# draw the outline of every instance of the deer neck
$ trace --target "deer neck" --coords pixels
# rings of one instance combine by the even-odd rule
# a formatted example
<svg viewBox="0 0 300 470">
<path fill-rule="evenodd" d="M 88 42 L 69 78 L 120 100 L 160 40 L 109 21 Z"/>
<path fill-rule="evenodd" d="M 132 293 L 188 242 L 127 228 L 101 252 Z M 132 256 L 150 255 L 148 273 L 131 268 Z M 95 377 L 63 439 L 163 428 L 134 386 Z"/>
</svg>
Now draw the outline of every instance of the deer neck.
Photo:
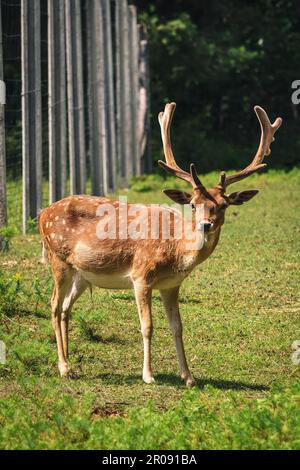
<svg viewBox="0 0 300 470">
<path fill-rule="evenodd" d="M 213 252 L 218 243 L 221 231 L 221 227 L 212 232 L 204 233 L 200 231 L 195 233 L 195 239 L 193 239 L 191 244 L 190 240 L 185 239 L 181 240 L 179 246 L 179 250 L 181 261 L 184 266 L 184 269 L 188 270 L 192 270 L 196 265 L 200 264 L 206 260 Z"/>
</svg>

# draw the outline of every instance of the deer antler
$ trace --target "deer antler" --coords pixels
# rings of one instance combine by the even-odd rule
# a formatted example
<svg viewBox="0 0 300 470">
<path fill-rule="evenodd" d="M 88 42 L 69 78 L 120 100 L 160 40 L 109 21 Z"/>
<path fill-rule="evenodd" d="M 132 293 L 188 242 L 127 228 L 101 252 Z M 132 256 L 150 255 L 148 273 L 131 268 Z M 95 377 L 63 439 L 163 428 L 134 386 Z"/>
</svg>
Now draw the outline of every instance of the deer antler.
<svg viewBox="0 0 300 470">
<path fill-rule="evenodd" d="M 252 161 L 248 166 L 239 172 L 230 176 L 226 176 L 224 172 L 221 172 L 219 181 L 218 185 L 221 189 L 225 190 L 227 186 L 245 178 L 257 171 L 267 166 L 267 164 L 263 163 L 264 157 L 270 155 L 271 152 L 270 147 L 271 143 L 275 140 L 274 135 L 277 130 L 278 130 L 282 123 L 282 120 L 279 116 L 272 125 L 267 114 L 264 109 L 258 106 L 254 106 L 254 110 L 260 123 L 261 131 L 261 137 L 259 146 L 257 152 Z"/>
<path fill-rule="evenodd" d="M 194 189 L 199 189 L 204 187 L 199 178 L 196 171 L 195 165 L 192 163 L 190 166 L 190 173 L 186 172 L 179 167 L 176 162 L 172 151 L 170 133 L 170 129 L 173 115 L 177 104 L 173 102 L 166 104 L 164 112 L 159 113 L 158 119 L 161 129 L 161 133 L 163 144 L 164 153 L 166 161 L 166 163 L 160 160 L 157 162 L 160 166 L 170 173 L 188 182 L 192 185 Z"/>
</svg>

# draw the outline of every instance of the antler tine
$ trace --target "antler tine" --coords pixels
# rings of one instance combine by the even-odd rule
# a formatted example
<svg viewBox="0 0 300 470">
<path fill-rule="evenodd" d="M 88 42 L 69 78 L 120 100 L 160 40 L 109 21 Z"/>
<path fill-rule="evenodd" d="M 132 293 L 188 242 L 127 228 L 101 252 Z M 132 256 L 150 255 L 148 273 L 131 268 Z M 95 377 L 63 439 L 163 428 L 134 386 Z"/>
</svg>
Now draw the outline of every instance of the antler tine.
<svg viewBox="0 0 300 470">
<path fill-rule="evenodd" d="M 231 184 L 241 180 L 247 177 L 263 168 L 267 166 L 267 164 L 263 163 L 264 157 L 270 155 L 271 152 L 270 147 L 271 143 L 275 140 L 274 135 L 277 130 L 278 130 L 282 123 L 282 119 L 278 116 L 272 125 L 265 110 L 259 106 L 255 106 L 254 109 L 260 124 L 261 130 L 261 137 L 259 146 L 257 151 L 252 161 L 246 168 L 235 174 L 228 176 L 221 175 L 219 185 L 225 190 L 227 186 Z"/>
<path fill-rule="evenodd" d="M 265 110 L 259 106 L 255 106 L 254 109 L 258 119 L 260 123 L 261 131 L 261 138 L 259 147 L 253 161 L 253 165 L 257 165 L 262 163 L 264 156 L 269 156 L 271 152 L 270 148 L 270 144 L 275 140 L 274 136 L 275 132 L 279 129 L 282 123 L 282 118 L 278 117 L 272 125 Z"/>
<path fill-rule="evenodd" d="M 204 188 L 204 187 L 198 176 L 196 168 L 194 163 L 191 163 L 190 168 L 190 173 L 192 177 L 195 188 Z"/>
<path fill-rule="evenodd" d="M 192 185 L 194 189 L 203 187 L 203 186 L 197 174 L 194 164 L 191 164 L 190 173 L 187 172 L 180 168 L 177 164 L 174 157 L 171 144 L 170 129 L 174 112 L 176 107 L 176 103 L 166 103 L 164 112 L 159 113 L 158 118 L 161 130 L 161 135 L 163 144 L 163 148 L 166 161 L 166 163 L 159 159 L 158 163 L 160 166 L 170 173 L 188 182 Z"/>
</svg>

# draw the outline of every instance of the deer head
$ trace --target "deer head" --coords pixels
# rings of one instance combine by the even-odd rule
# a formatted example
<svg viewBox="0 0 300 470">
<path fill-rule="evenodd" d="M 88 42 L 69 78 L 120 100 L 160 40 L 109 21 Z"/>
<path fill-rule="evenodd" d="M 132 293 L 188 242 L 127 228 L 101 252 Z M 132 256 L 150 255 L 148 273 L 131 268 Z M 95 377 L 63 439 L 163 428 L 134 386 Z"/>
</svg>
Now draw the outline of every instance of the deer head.
<svg viewBox="0 0 300 470">
<path fill-rule="evenodd" d="M 220 174 L 220 178 L 218 184 L 213 188 L 206 188 L 199 179 L 194 163 L 190 164 L 190 172 L 186 172 L 179 167 L 176 162 L 172 151 L 170 133 L 170 129 L 173 115 L 176 107 L 176 103 L 170 103 L 165 105 L 165 110 L 159 114 L 159 122 L 161 129 L 161 133 L 165 158 L 166 162 L 160 161 L 157 163 L 168 172 L 191 184 L 193 190 L 192 194 L 176 189 L 173 190 L 169 189 L 163 191 L 167 196 L 177 203 L 182 204 L 190 204 L 195 215 L 198 228 L 207 232 L 215 232 L 224 223 L 225 209 L 231 205 L 241 205 L 253 198 L 260 191 L 256 190 L 249 190 L 230 193 L 226 195 L 226 190 L 228 186 L 249 176 L 267 166 L 263 161 L 265 156 L 270 155 L 270 143 L 275 140 L 274 135 L 281 125 L 283 120 L 279 117 L 271 124 L 266 112 L 260 106 L 255 106 L 254 110 L 260 123 L 261 131 L 261 137 L 258 149 L 251 163 L 245 168 L 237 173 L 227 176 L 223 170 Z M 201 211 L 196 210 L 201 207 Z"/>
</svg>

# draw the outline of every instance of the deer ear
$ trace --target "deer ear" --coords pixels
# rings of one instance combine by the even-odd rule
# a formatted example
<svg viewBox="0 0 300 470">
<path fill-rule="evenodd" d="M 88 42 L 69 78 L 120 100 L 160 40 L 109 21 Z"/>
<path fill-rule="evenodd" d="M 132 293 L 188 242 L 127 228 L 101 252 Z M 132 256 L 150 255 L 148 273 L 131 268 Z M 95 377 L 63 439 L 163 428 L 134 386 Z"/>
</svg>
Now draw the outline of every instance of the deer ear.
<svg viewBox="0 0 300 470">
<path fill-rule="evenodd" d="M 259 191 L 257 190 L 245 190 L 247 191 L 236 192 L 232 193 L 227 196 L 229 201 L 228 200 L 229 204 L 234 205 L 241 205 L 246 202 L 253 198 Z"/>
<path fill-rule="evenodd" d="M 173 189 L 175 190 L 169 189 L 164 189 L 163 192 L 171 199 L 175 202 L 179 204 L 189 204 L 192 198 L 192 195 L 181 190 Z"/>
</svg>

